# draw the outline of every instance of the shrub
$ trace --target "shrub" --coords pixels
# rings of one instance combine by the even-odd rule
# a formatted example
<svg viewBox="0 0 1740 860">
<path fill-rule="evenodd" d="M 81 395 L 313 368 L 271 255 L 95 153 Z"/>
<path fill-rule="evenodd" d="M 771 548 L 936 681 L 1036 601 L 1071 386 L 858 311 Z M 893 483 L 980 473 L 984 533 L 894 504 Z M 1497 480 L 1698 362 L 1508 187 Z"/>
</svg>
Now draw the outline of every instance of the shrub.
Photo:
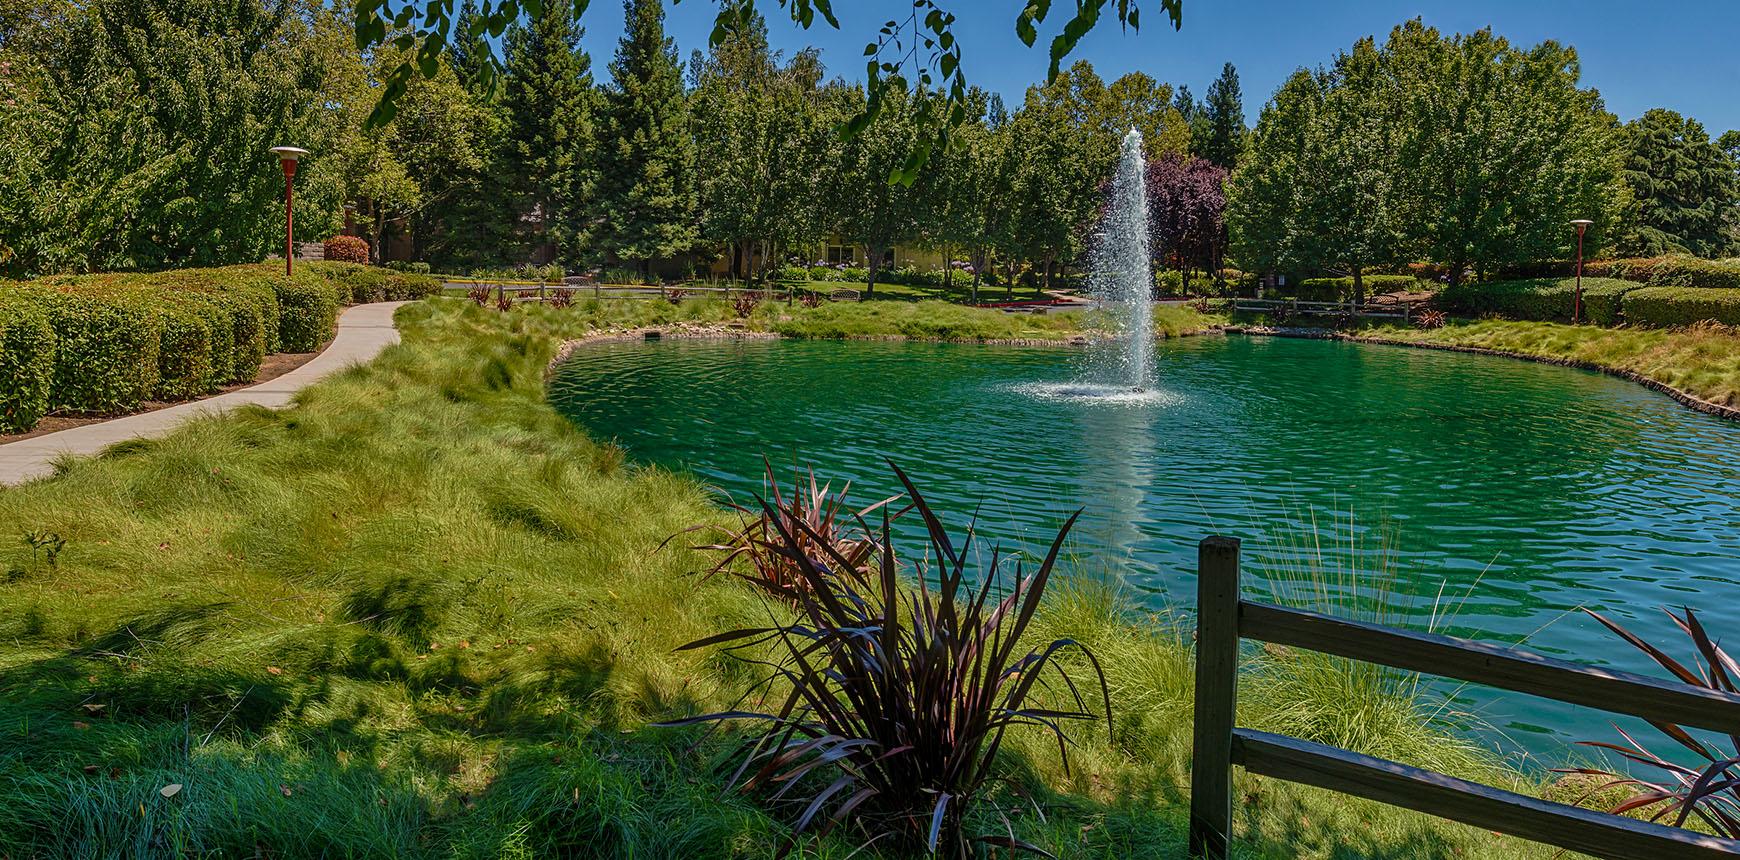
<svg viewBox="0 0 1740 860">
<path fill-rule="evenodd" d="M 132 299 L 119 290 L 67 285 L 28 288 L 30 297 L 45 309 L 56 337 L 54 371 L 50 392 L 50 409 L 89 414 L 107 414 L 133 410 L 153 392 L 158 382 L 162 318 L 145 303 Z"/>
<path fill-rule="evenodd" d="M 687 531 L 717 530 L 723 533 L 720 543 L 692 547 L 699 551 L 720 553 L 720 559 L 704 573 L 709 577 L 727 571 L 792 604 L 798 603 L 798 590 L 809 586 L 792 552 L 803 554 L 815 566 L 822 569 L 840 568 L 860 579 L 870 576 L 870 565 L 879 545 L 867 535 L 849 533 L 853 526 L 899 497 L 892 497 L 855 512 L 845 505 L 849 484 L 836 494 L 828 484 L 819 484 L 812 469 L 806 485 L 802 475 L 795 475 L 789 498 L 782 493 L 770 462 L 764 455 L 764 490 L 767 498 L 755 509 L 730 503 L 741 519 L 738 528 L 730 530 L 704 523 Z M 793 539 L 785 543 L 780 536 L 789 534 Z"/>
<path fill-rule="evenodd" d="M 1576 280 L 1572 278 L 1465 283 L 1445 288 L 1434 299 L 1441 309 L 1465 316 L 1497 315 L 1512 319 L 1546 321 L 1572 319 Z M 1610 279 L 1585 277 L 1582 281 L 1584 312 L 1590 321 L 1600 325 L 1615 325 L 1621 320 L 1621 301 L 1637 287 L 1632 283 Z"/>
<path fill-rule="evenodd" d="M 416 274 L 429 274 L 432 270 L 430 264 L 426 262 L 398 261 L 386 261 L 385 267 L 398 271 Z"/>
<path fill-rule="evenodd" d="M 339 305 L 336 288 L 322 276 L 310 274 L 300 274 L 292 278 L 277 278 L 273 285 L 281 312 L 279 331 L 280 350 L 292 353 L 316 351 L 333 336 Z"/>
<path fill-rule="evenodd" d="M 805 267 L 792 265 L 794 266 L 783 266 L 772 270 L 770 274 L 773 280 L 782 282 L 807 281 L 811 279 L 811 270 Z"/>
<path fill-rule="evenodd" d="M 568 308 L 574 303 L 575 290 L 568 288 L 557 288 L 550 292 L 547 303 L 552 307 L 559 309 Z"/>
<path fill-rule="evenodd" d="M 1427 309 L 1419 312 L 1413 319 L 1414 327 L 1425 330 L 1442 328 L 1446 324 L 1447 315 L 1443 310 Z"/>
<path fill-rule="evenodd" d="M 1740 839 L 1740 736 L 1728 735 L 1729 749 L 1713 739 L 1696 737 L 1683 727 L 1669 723 L 1651 723 L 1659 731 L 1685 749 L 1672 760 L 1660 757 L 1622 731 L 1626 744 L 1586 741 L 1581 744 L 1616 753 L 1632 764 L 1623 774 L 1594 768 L 1562 768 L 1559 772 L 1601 777 L 1607 781 L 1604 787 L 1622 786 L 1632 790 L 1634 795 L 1610 809 L 1614 813 L 1655 809 L 1649 820 L 1671 819 L 1671 825 L 1683 828 L 1694 815 L 1709 831 L 1728 839 Z M 1620 638 L 1647 655 L 1682 684 L 1730 695 L 1740 692 L 1740 666 L 1711 636 L 1689 607 L 1680 615 L 1668 611 L 1675 625 L 1691 640 L 1692 666 L 1686 666 L 1609 619 L 1588 609 L 1583 610 Z M 1636 776 L 1647 771 L 1653 778 Z"/>
<path fill-rule="evenodd" d="M 818 822 L 825 833 L 850 816 L 870 844 L 887 839 L 889 848 L 934 856 L 965 857 L 979 845 L 1028 848 L 1006 834 L 968 835 L 965 825 L 997 777 L 993 765 L 1010 726 L 1022 726 L 1051 735 L 1068 765 L 1066 721 L 1096 722 L 1101 714 L 1057 655 L 1074 649 L 1092 669 L 1109 732 L 1112 722 L 1109 687 L 1096 657 L 1084 646 L 1070 639 L 1024 641 L 1076 514 L 1061 528 L 1043 561 L 1029 573 L 1017 566 L 1011 583 L 1006 556 L 993 550 L 979 572 L 968 567 L 986 554 L 975 547 L 971 530 L 957 545 L 906 475 L 895 468 L 916 512 L 928 528 L 935 570 L 913 569 L 913 585 L 903 585 L 887 519 L 878 535 L 857 538 L 878 548 L 862 571 L 847 557 L 859 544 L 839 547 L 801 518 L 786 518 L 763 501 L 772 551 L 792 561 L 802 586 L 791 589 L 797 620 L 719 634 L 683 646 L 684 650 L 719 645 L 752 665 L 770 666 L 773 674 L 749 694 L 778 695 L 784 703 L 752 712 L 730 711 L 697 717 L 677 724 L 747 719 L 765 726 L 760 736 L 746 741 L 737 784 L 744 790 L 776 788 L 775 800 L 797 792 L 804 775 L 819 769 L 833 772 L 816 782 L 814 796 L 789 801 L 800 813 L 793 828 L 799 835 Z"/>
<path fill-rule="evenodd" d="M 1631 290 L 1624 295 L 1623 302 L 1624 317 L 1627 322 L 1640 325 L 1657 326 L 1690 325 L 1707 319 L 1731 325 L 1740 325 L 1740 289 L 1701 288 L 1693 287 L 1644 287 Z"/>
<path fill-rule="evenodd" d="M 748 318 L 754 311 L 761 301 L 761 296 L 756 293 L 746 292 L 733 297 L 733 309 L 738 318 Z"/>
<path fill-rule="evenodd" d="M 837 280 L 852 282 L 867 282 L 869 277 L 869 269 L 862 267 L 857 267 L 849 266 L 839 270 L 840 277 Z"/>
<path fill-rule="evenodd" d="M 1590 275 L 1622 279 L 1657 286 L 1740 289 L 1740 260 L 1714 261 L 1684 255 L 1626 259 L 1585 263 L 1585 280 Z"/>
<path fill-rule="evenodd" d="M 214 368 L 220 364 L 231 365 L 234 342 L 233 330 L 227 315 L 214 303 L 195 293 L 165 290 L 129 291 L 129 299 L 142 303 L 158 314 L 160 323 L 159 371 L 153 397 L 159 400 L 180 400 L 192 398 L 211 391 L 215 386 Z"/>
<path fill-rule="evenodd" d="M 494 292 L 490 287 L 482 285 L 477 285 L 470 288 L 467 292 L 468 299 L 481 307 L 488 305 Z"/>
<path fill-rule="evenodd" d="M 326 261 L 365 264 L 369 262 L 369 244 L 359 237 L 341 235 L 328 239 L 324 244 L 324 256 Z"/>
<path fill-rule="evenodd" d="M 384 290 L 384 298 L 388 301 L 408 301 L 424 299 L 439 294 L 443 286 L 443 280 L 426 274 L 414 273 L 400 273 L 388 276 Z"/>
<path fill-rule="evenodd" d="M 670 304 L 675 305 L 680 304 L 689 294 L 687 290 L 676 288 L 668 290 L 665 294 L 665 298 Z"/>
<path fill-rule="evenodd" d="M 0 292 L 0 433 L 16 433 L 29 431 L 49 408 L 51 387 L 54 372 L 55 336 L 46 311 L 38 304 L 18 296 Z"/>
</svg>

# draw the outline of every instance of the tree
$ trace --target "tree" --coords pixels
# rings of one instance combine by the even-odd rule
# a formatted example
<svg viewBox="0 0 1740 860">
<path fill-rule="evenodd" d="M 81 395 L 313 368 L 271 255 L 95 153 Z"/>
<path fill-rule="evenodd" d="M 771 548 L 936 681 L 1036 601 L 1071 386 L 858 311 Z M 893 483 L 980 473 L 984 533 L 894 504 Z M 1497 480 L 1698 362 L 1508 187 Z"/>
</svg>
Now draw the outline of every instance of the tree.
<svg viewBox="0 0 1740 860">
<path fill-rule="evenodd" d="M 0 205 L 0 271 L 12 274 L 219 264 L 256 260 L 282 243 L 282 176 L 267 147 L 293 141 L 317 152 L 305 163 L 306 177 L 318 178 L 331 128 L 317 91 L 323 75 L 308 23 L 287 4 L 207 0 L 102 0 L 59 8 L 53 27 L 29 27 L 6 36 L 9 62 L 17 39 L 19 73 L 3 82 L 7 98 L 0 157 L 8 201 Z M 297 198 L 297 217 L 305 235 L 320 235 L 336 224 L 336 185 L 309 184 Z"/>
<path fill-rule="evenodd" d="M 602 214 L 600 248 L 623 261 L 637 265 L 644 278 L 652 259 L 667 257 L 692 249 L 699 236 L 695 225 L 694 156 L 685 96 L 673 44 L 664 34 L 662 0 L 625 0 L 626 30 L 611 66 L 613 85 L 609 90 L 600 166 L 599 207 Z"/>
<path fill-rule="evenodd" d="M 1726 230 L 1738 194 L 1735 160 L 1720 144 L 1711 141 L 1700 122 L 1667 109 L 1652 109 L 1625 126 L 1623 138 L 1625 147 L 1624 178 L 1633 199 L 1618 246 L 1622 254 L 1649 257 L 1667 253 L 1689 253 L 1706 257 L 1720 257 L 1734 252 L 1733 238 Z"/>
<path fill-rule="evenodd" d="M 1576 54 L 1550 41 L 1524 52 L 1485 30 L 1447 39 L 1415 19 L 1395 29 L 1381 51 L 1366 39 L 1338 58 L 1332 71 L 1295 74 L 1264 109 L 1246 157 L 1232 179 L 1228 215 L 1236 256 L 1245 266 L 1278 271 L 1338 270 L 1354 277 L 1357 300 L 1364 270 L 1422 258 L 1446 264 L 1454 281 L 1472 267 L 1478 276 L 1508 265 L 1563 258 L 1570 253 L 1570 218 L 1593 219 L 1588 246 L 1599 250 L 1623 195 L 1612 140 L 1615 123 L 1593 91 L 1579 89 Z"/>
<path fill-rule="evenodd" d="M 1593 254 L 1607 242 L 1624 192 L 1618 177 L 1616 122 L 1595 91 L 1580 89 L 1576 51 L 1549 41 L 1523 51 L 1487 30 L 1446 38 L 1416 19 L 1394 29 L 1385 48 L 1385 62 L 1399 101 L 1395 127 L 1404 133 L 1396 143 L 1390 172 L 1400 180 L 1407 228 L 1417 241 L 1416 254 L 1446 265 L 1453 283 L 1472 267 L 1478 277 L 1504 266 L 1570 257 L 1575 234 L 1565 225 L 1573 218 L 1593 219 L 1585 247 Z"/>
<path fill-rule="evenodd" d="M 1178 268 L 1183 273 L 1184 285 L 1188 290 L 1190 272 L 1196 268 L 1218 275 L 1226 244 L 1225 195 L 1226 169 L 1207 160 L 1170 153 L 1148 161 L 1146 176 L 1152 251 L 1162 264 Z"/>
<path fill-rule="evenodd" d="M 1187 153 L 1190 146 L 1190 132 L 1188 122 L 1172 103 L 1172 88 L 1139 71 L 1122 75 L 1105 89 L 1096 119 L 1101 131 L 1120 145 L 1123 137 L 1132 127 L 1143 134 L 1145 151 L 1152 157 L 1168 153 Z"/>
<path fill-rule="evenodd" d="M 764 26 L 752 26 L 727 39 L 704 56 L 698 52 L 691 63 L 694 88 L 691 99 L 698 162 L 707 166 L 696 174 L 703 239 L 724 246 L 730 257 L 730 269 L 737 277 L 748 277 L 747 265 L 759 246 L 763 265 L 775 256 L 775 248 L 812 247 L 820 235 L 823 203 L 816 187 L 833 154 L 832 125 L 839 120 L 822 116 L 818 86 L 824 73 L 815 51 L 803 51 L 783 68 L 768 50 Z"/>
<path fill-rule="evenodd" d="M 506 37 L 507 70 L 503 102 L 505 122 L 501 180 L 516 200 L 513 216 L 529 213 L 554 250 L 556 259 L 573 266 L 583 260 L 592 223 L 590 205 L 597 179 L 594 130 L 595 94 L 588 55 L 578 47 L 583 34 L 572 16 L 553 3 L 528 24 L 514 27 Z"/>
<path fill-rule="evenodd" d="M 865 248 L 868 271 L 867 295 L 873 294 L 886 256 L 895 245 L 915 239 L 919 234 L 922 214 L 930 202 L 935 176 L 926 175 L 910 186 L 883 181 L 890 171 L 908 160 L 921 141 L 917 106 L 909 103 L 928 96 L 922 93 L 910 96 L 902 92 L 890 92 L 889 103 L 869 126 L 841 145 L 836 170 L 832 173 L 827 194 L 833 206 L 833 219 L 841 236 Z M 848 115 L 864 97 L 863 92 L 853 86 L 842 114 Z"/>
<path fill-rule="evenodd" d="M 961 61 L 962 47 L 953 29 L 957 19 L 935 0 L 912 0 L 866 44 L 868 96 L 861 111 L 843 126 L 850 137 L 877 117 L 890 90 L 936 90 L 942 97 L 921 99 L 919 117 L 928 137 L 889 178 L 910 185 L 933 151 L 946 150 L 953 131 L 966 121 L 968 87 Z M 450 44 L 488 32 L 496 35 L 523 16 L 544 8 L 546 0 L 498 0 L 458 28 L 454 14 L 455 0 L 358 0 L 355 10 L 356 44 L 366 50 L 392 41 L 405 54 L 388 74 L 370 124 L 379 125 L 391 121 L 399 100 L 415 74 L 433 76 Z M 1050 42 L 1048 83 L 1059 76 L 1062 63 L 1086 34 L 1105 21 L 1106 0 L 1077 3 L 1075 13 Z M 758 18 L 757 0 L 721 2 L 709 43 L 717 45 Z M 1016 37 L 1032 48 L 1053 4 L 1023 0 L 1014 4 Z M 818 16 L 838 30 L 831 0 L 774 0 L 800 27 L 808 29 Z M 1139 30 L 1141 2 L 1118 0 L 1109 18 L 1126 30 Z M 1182 27 L 1182 0 L 1154 0 L 1175 29 Z M 552 2 L 577 19 L 587 8 L 590 0 Z M 493 60 L 481 68 L 488 77 L 500 72 Z"/>
<path fill-rule="evenodd" d="M 1243 148 L 1247 131 L 1238 75 L 1235 66 L 1231 62 L 1224 64 L 1222 74 L 1209 88 L 1204 108 L 1207 133 L 1201 141 L 1192 140 L 1192 151 L 1197 157 L 1205 159 L 1228 171 L 1236 167 Z"/>
<path fill-rule="evenodd" d="M 1009 157 L 1013 159 L 1011 219 L 1005 238 L 1012 255 L 1037 264 L 1043 289 L 1050 289 L 1059 266 L 1073 260 L 1085 246 L 1086 230 L 1103 202 L 1099 186 L 1111 173 L 1118 157 L 1118 141 L 1093 120 L 1106 88 L 1088 63 L 1079 60 L 1062 76 L 1043 87 L 1030 87 L 1023 107 L 1010 122 Z"/>
</svg>

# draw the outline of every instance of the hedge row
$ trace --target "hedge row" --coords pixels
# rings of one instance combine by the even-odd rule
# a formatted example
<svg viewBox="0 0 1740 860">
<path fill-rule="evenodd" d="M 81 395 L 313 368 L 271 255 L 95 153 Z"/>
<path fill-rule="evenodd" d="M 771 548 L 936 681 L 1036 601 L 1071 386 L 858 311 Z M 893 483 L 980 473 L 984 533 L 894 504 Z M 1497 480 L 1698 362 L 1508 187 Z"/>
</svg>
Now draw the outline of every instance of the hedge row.
<svg viewBox="0 0 1740 860">
<path fill-rule="evenodd" d="M 1585 266 L 1585 276 L 1593 275 L 1622 279 L 1654 286 L 1670 286 L 1700 288 L 1740 289 L 1740 259 L 1718 261 L 1678 255 L 1650 258 L 1625 259 L 1590 263 Z"/>
<path fill-rule="evenodd" d="M 351 304 L 387 301 L 405 301 L 425 298 L 439 293 L 442 285 L 441 280 L 424 273 L 329 261 L 304 264 L 307 269 L 322 275 L 335 286 L 341 299 Z"/>
<path fill-rule="evenodd" d="M 440 282 L 430 277 L 341 264 L 300 267 L 290 279 L 273 266 L 241 266 L 156 273 L 59 276 L 26 283 L 0 285 L 0 434 L 27 431 L 46 413 L 111 414 L 135 410 L 144 400 L 183 400 L 256 378 L 265 357 L 274 352 L 315 352 L 333 336 L 340 302 L 413 299 L 438 292 Z"/>
<path fill-rule="evenodd" d="M 0 433 L 22 432 L 32 428 L 49 408 L 49 398 L 54 372 L 54 334 L 47 312 L 35 303 L 21 300 L 7 293 L 0 293 Z"/>
<path fill-rule="evenodd" d="M 1595 324 L 1610 326 L 1622 323 L 1645 326 L 1677 326 L 1709 320 L 1740 326 L 1740 289 L 1701 287 L 1647 287 L 1631 281 L 1586 276 L 1583 280 L 1583 313 Z M 1444 289 L 1435 300 L 1443 309 L 1466 316 L 1496 315 L 1514 319 L 1547 321 L 1571 319 L 1574 298 L 1575 278 L 1508 281 L 1458 285 Z"/>
<path fill-rule="evenodd" d="M 1677 287 L 1641 287 L 1627 292 L 1624 297 L 1624 316 L 1626 321 L 1640 325 L 1659 326 L 1687 325 L 1711 319 L 1729 325 L 1740 325 L 1740 289 Z"/>
<path fill-rule="evenodd" d="M 1439 306 L 1453 313 L 1470 316 L 1496 315 L 1514 319 L 1545 321 L 1572 319 L 1576 279 L 1531 279 L 1523 280 L 1460 284 L 1446 288 L 1434 299 Z M 1590 320 L 1600 325 L 1615 325 L 1621 320 L 1623 296 L 1637 287 L 1630 282 L 1606 278 L 1584 277 L 1583 282 L 1584 312 Z"/>
</svg>

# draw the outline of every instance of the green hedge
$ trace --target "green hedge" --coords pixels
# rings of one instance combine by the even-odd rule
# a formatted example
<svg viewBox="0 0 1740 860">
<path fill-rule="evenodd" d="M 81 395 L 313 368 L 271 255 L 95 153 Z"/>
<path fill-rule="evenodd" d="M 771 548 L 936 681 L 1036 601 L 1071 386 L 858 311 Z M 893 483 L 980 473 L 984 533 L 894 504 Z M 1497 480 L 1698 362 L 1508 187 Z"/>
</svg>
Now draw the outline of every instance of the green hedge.
<svg viewBox="0 0 1740 860">
<path fill-rule="evenodd" d="M 1330 278 L 1308 278 L 1299 282 L 1296 291 L 1300 299 L 1322 301 L 1340 301 L 1352 298 L 1354 283 L 1352 276 Z M 1382 294 L 1399 290 L 1414 290 L 1420 287 L 1419 279 L 1411 275 L 1373 275 L 1361 276 L 1366 295 Z"/>
<path fill-rule="evenodd" d="M 55 336 L 46 310 L 36 302 L 0 291 L 0 433 L 15 433 L 29 431 L 50 407 L 50 393 L 54 372 Z"/>
<path fill-rule="evenodd" d="M 17 291 L 44 308 L 56 337 L 54 368 L 49 400 L 51 410 L 83 414 L 109 414 L 134 410 L 155 391 L 160 377 L 159 359 L 163 332 L 162 315 L 123 289 L 70 284 L 50 287 L 26 286 Z"/>
<path fill-rule="evenodd" d="M 1655 286 L 1735 289 L 1740 288 L 1740 259 L 1719 261 L 1681 255 L 1604 261 L 1586 264 L 1585 275 L 1594 275 L 1622 279 Z"/>
<path fill-rule="evenodd" d="M 111 414 L 136 410 L 145 399 L 185 399 L 256 378 L 264 358 L 273 352 L 311 352 L 331 340 L 341 300 L 411 300 L 438 293 L 441 281 L 427 275 L 354 266 L 300 268 L 289 279 L 275 266 L 254 265 L 157 273 L 56 276 L 30 282 L 0 284 L 0 433 L 30 430 L 44 413 Z"/>
<path fill-rule="evenodd" d="M 359 304 L 384 301 L 404 301 L 424 298 L 439 293 L 442 281 L 427 274 L 373 267 L 350 263 L 328 262 L 303 264 L 308 270 L 320 274 L 332 283 L 342 301 L 348 304 Z"/>
<path fill-rule="evenodd" d="M 1560 279 L 1535 279 L 1461 284 L 1445 288 L 1434 300 L 1442 308 L 1455 314 L 1477 317 L 1495 315 L 1513 319 L 1546 321 L 1571 319 L 1574 305 L 1575 278 Z M 1615 325 L 1621 320 L 1622 302 L 1627 293 L 1639 289 L 1635 283 L 1607 278 L 1584 277 L 1583 282 L 1584 312 L 1591 321 L 1600 325 Z"/>
<path fill-rule="evenodd" d="M 1681 287 L 1642 287 L 1626 293 L 1624 299 L 1624 315 L 1627 322 L 1639 325 L 1654 326 L 1686 325 L 1711 320 L 1730 325 L 1740 325 L 1740 289 Z"/>
</svg>

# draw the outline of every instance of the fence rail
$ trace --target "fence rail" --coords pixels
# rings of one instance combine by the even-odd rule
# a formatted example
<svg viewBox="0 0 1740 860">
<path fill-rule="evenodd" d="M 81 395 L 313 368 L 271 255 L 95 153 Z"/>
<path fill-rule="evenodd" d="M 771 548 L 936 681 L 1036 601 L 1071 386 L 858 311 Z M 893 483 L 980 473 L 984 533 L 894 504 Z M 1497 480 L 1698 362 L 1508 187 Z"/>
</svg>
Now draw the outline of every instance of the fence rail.
<svg viewBox="0 0 1740 860">
<path fill-rule="evenodd" d="M 1424 301 L 1403 299 L 1383 300 L 1376 298 L 1357 305 L 1349 301 L 1334 302 L 1305 301 L 1294 299 L 1260 299 L 1238 298 L 1231 301 L 1234 311 L 1248 311 L 1266 313 L 1281 313 L 1300 316 L 1353 316 L 1365 318 L 1396 318 L 1408 323 Z"/>
<path fill-rule="evenodd" d="M 1219 860 L 1228 857 L 1232 815 L 1232 768 L 1345 793 L 1611 860 L 1740 857 L 1739 841 L 1547 801 L 1344 750 L 1236 726 L 1237 675 L 1241 639 L 1251 639 L 1521 692 L 1660 722 L 1740 735 L 1740 695 L 1571 663 L 1519 650 L 1434 634 L 1408 631 L 1240 599 L 1239 541 L 1211 536 L 1199 546 L 1197 666 L 1190 834 L 1191 856 Z"/>
</svg>

